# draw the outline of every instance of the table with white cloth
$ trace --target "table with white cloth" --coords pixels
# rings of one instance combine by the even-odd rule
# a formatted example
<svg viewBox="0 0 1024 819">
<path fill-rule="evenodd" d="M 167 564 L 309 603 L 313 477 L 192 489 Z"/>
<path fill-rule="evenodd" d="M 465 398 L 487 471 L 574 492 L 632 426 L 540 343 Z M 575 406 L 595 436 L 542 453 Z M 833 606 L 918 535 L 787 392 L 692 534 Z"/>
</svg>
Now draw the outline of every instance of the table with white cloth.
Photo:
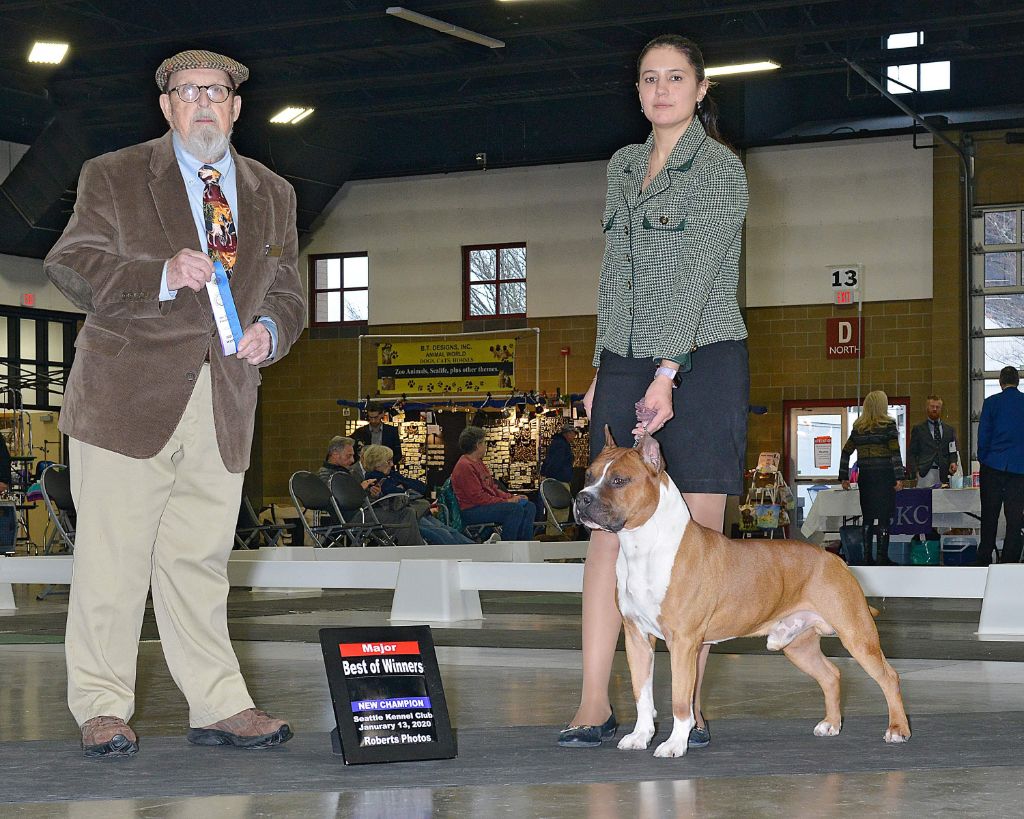
<svg viewBox="0 0 1024 819">
<path fill-rule="evenodd" d="M 818 491 L 813 503 L 804 520 L 801 531 L 806 538 L 820 542 L 824 532 L 838 532 L 839 526 L 861 516 L 859 493 L 858 489 L 844 490 L 840 488 Z M 932 524 L 935 529 L 952 528 L 979 528 L 981 509 L 979 489 L 968 488 L 964 489 L 932 489 Z M 1004 521 L 1001 514 L 998 537 L 1003 537 Z"/>
</svg>

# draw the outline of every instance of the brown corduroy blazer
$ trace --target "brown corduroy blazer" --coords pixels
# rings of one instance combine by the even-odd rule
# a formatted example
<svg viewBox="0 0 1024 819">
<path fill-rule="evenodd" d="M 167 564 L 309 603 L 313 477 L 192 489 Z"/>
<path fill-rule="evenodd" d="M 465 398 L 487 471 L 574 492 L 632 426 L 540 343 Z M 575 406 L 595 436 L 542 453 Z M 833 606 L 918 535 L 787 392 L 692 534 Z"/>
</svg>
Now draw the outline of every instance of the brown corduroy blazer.
<svg viewBox="0 0 1024 819">
<path fill-rule="evenodd" d="M 159 302 L 163 263 L 184 247 L 202 250 L 169 132 L 164 137 L 91 159 L 82 167 L 74 215 L 43 263 L 48 276 L 69 300 L 87 314 L 76 342 L 76 355 L 65 392 L 59 427 L 64 433 L 86 443 L 137 458 L 153 457 L 166 444 L 182 416 L 205 358 L 209 352 L 217 437 L 222 461 L 232 473 L 248 469 L 260 373 L 257 367 L 221 352 L 207 291 L 180 290 L 174 300 Z M 263 315 L 275 321 L 279 338 L 275 361 L 286 355 L 304 327 L 306 303 L 297 267 L 296 201 L 292 186 L 258 162 L 237 155 L 232 149 L 237 174 L 238 250 L 231 286 L 242 328 Z"/>
</svg>

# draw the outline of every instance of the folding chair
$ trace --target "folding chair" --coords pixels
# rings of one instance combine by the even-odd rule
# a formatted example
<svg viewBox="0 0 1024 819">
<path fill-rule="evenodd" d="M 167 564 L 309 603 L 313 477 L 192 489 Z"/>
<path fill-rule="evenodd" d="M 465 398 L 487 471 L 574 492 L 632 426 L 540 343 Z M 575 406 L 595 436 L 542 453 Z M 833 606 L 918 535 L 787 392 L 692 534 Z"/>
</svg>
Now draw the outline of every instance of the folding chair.
<svg viewBox="0 0 1024 819">
<path fill-rule="evenodd" d="M 247 496 L 242 495 L 236 528 L 234 536 L 236 548 L 247 549 L 258 548 L 265 543 L 269 547 L 276 547 L 280 545 L 280 540 L 288 530 L 285 525 L 276 523 L 261 523 L 255 510 Z"/>
<path fill-rule="evenodd" d="M 382 523 L 376 515 L 373 505 L 396 495 L 382 496 L 371 503 L 357 476 L 339 472 L 333 475 L 330 480 L 330 490 L 345 523 L 349 528 L 349 535 L 354 545 L 365 546 L 369 541 L 384 546 L 397 546 L 391 533 L 402 527 L 398 524 Z"/>
<path fill-rule="evenodd" d="M 438 504 L 439 520 L 445 525 L 462 532 L 468 537 L 478 542 L 482 541 L 482 532 L 488 529 L 492 529 L 500 534 L 501 526 L 494 523 L 485 523 L 464 525 L 461 516 L 461 510 L 449 477 L 444 483 L 438 492 L 437 500 Z"/>
<path fill-rule="evenodd" d="M 46 542 L 44 550 L 45 554 L 52 553 L 58 541 L 62 542 L 64 547 L 63 551 L 72 552 L 74 548 L 76 513 L 70 486 L 70 474 L 67 465 L 53 464 L 43 471 L 40 480 L 40 487 L 45 507 L 54 528 Z"/>
<path fill-rule="evenodd" d="M 46 540 L 43 554 L 52 554 L 59 541 L 64 547 L 62 551 L 73 552 L 75 539 L 76 512 L 70 486 L 70 474 L 67 465 L 51 464 L 41 474 L 39 483 L 43 501 L 53 528 Z M 56 590 L 53 585 L 49 585 L 37 595 L 37 600 L 43 600 Z"/>
<path fill-rule="evenodd" d="M 307 471 L 296 471 L 289 480 L 289 494 L 299 514 L 304 530 L 316 547 L 326 548 L 346 545 L 348 538 L 347 527 L 343 521 L 343 517 L 327 485 L 314 473 Z M 307 512 L 313 512 L 314 523 L 309 522 Z"/>
<path fill-rule="evenodd" d="M 539 491 L 547 516 L 547 522 L 556 527 L 560 534 L 565 534 L 567 528 L 574 525 L 571 512 L 572 502 L 572 497 L 570 493 L 561 482 L 551 478 L 542 480 Z M 567 513 L 565 521 L 558 520 L 558 513 Z"/>
</svg>

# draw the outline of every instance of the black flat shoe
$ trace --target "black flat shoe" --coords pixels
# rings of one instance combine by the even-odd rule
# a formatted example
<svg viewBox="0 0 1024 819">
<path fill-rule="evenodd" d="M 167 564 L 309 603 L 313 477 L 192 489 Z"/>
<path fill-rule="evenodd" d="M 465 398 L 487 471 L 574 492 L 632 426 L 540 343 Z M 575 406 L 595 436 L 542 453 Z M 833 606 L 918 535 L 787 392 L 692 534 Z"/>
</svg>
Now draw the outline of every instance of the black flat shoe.
<svg viewBox="0 0 1024 819">
<path fill-rule="evenodd" d="M 702 748 L 709 745 L 711 741 L 711 736 L 709 727 L 709 723 L 705 720 L 704 728 L 696 725 L 691 729 L 688 739 L 688 748 Z"/>
<path fill-rule="evenodd" d="M 607 721 L 600 725 L 568 726 L 559 733 L 558 745 L 562 747 L 581 748 L 599 747 L 603 741 L 612 739 L 617 731 L 618 725 L 613 708 Z"/>
</svg>

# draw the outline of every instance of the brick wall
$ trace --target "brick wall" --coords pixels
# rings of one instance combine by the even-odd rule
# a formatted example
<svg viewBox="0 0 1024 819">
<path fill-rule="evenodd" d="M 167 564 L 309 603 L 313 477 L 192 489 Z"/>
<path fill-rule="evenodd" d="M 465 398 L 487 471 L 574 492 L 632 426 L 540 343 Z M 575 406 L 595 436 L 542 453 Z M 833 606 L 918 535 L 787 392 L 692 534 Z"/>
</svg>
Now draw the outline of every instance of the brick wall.
<svg viewBox="0 0 1024 819">
<path fill-rule="evenodd" d="M 931 323 L 932 319 L 931 300 L 871 302 L 864 305 L 865 358 L 861 360 L 860 389 L 858 393 L 857 359 L 830 360 L 826 355 L 826 319 L 833 317 L 856 318 L 854 308 L 836 308 L 830 305 L 751 308 L 747 312 L 751 374 L 751 404 L 767 406 L 768 414 L 749 416 L 747 462 L 754 465 L 759 451 L 782 451 L 784 429 L 783 400 L 855 399 L 874 389 L 881 389 L 891 396 L 910 396 L 911 416 L 916 417 L 916 407 L 923 413 L 925 398 L 932 389 Z"/>
</svg>

